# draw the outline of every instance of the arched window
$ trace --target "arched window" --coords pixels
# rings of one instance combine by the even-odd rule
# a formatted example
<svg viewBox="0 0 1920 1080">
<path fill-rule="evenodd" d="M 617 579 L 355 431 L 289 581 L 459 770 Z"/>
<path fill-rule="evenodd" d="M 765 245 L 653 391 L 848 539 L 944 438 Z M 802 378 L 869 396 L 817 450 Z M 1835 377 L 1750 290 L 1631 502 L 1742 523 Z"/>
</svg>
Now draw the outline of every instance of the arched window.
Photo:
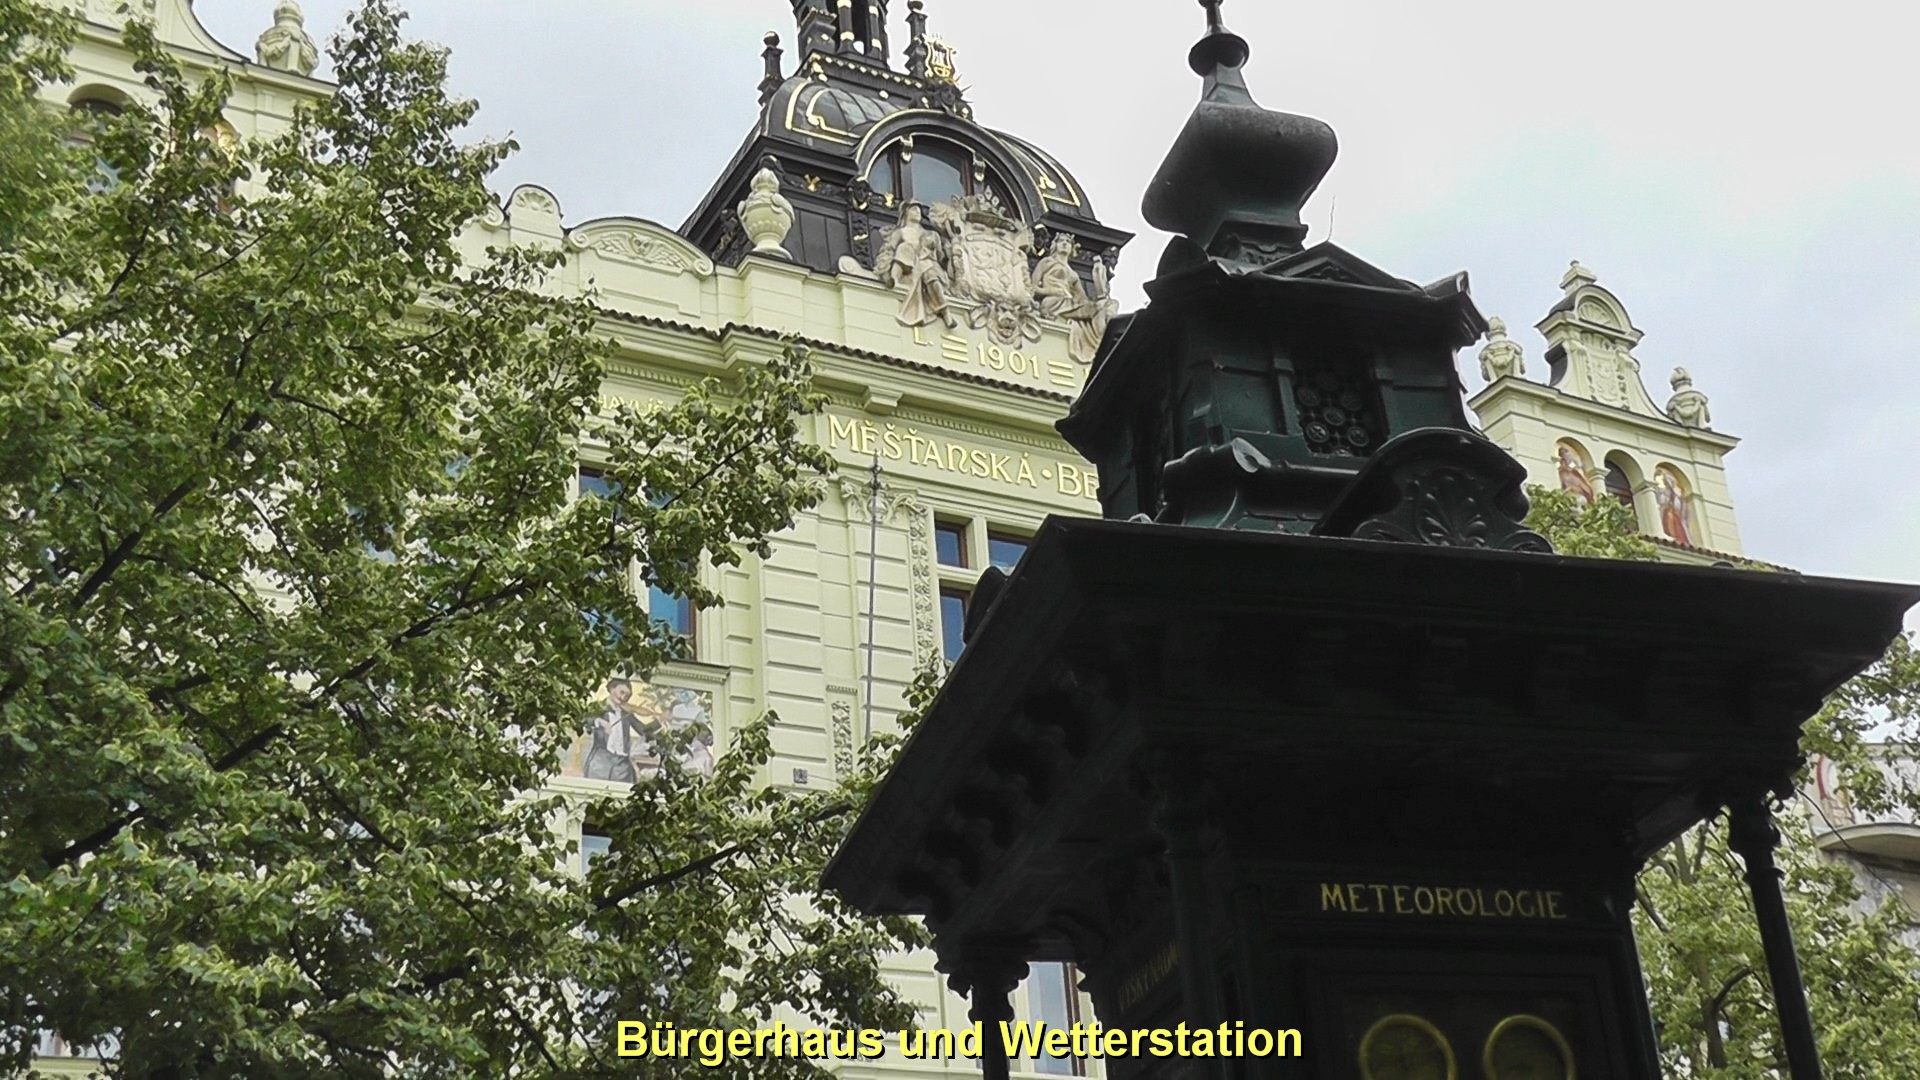
<svg viewBox="0 0 1920 1080">
<path fill-rule="evenodd" d="M 969 194 L 969 163 L 957 148 L 948 144 L 930 143 L 923 148 L 918 148 L 907 161 L 908 195 L 913 200 L 931 205 Z"/>
<path fill-rule="evenodd" d="M 933 137 L 904 137 L 876 158 L 866 177 L 869 186 L 892 208 L 912 201 L 931 206 L 960 196 L 988 195 L 1011 216 L 1019 216 L 1010 188 L 970 151 L 956 143 Z"/>
<path fill-rule="evenodd" d="M 1633 505 L 1633 485 L 1626 472 L 1617 461 L 1608 460 L 1605 481 L 1605 489 L 1610 496 L 1631 509 Z"/>
<path fill-rule="evenodd" d="M 75 117 L 75 123 L 67 139 L 68 145 L 77 149 L 86 149 L 94 146 L 101 128 L 124 111 L 122 105 L 104 95 L 83 96 L 84 90 L 70 100 L 70 107 Z M 118 186 L 120 182 L 117 168 L 103 156 L 95 154 L 95 174 L 88 182 L 88 189 L 95 192 L 103 192 Z"/>
</svg>

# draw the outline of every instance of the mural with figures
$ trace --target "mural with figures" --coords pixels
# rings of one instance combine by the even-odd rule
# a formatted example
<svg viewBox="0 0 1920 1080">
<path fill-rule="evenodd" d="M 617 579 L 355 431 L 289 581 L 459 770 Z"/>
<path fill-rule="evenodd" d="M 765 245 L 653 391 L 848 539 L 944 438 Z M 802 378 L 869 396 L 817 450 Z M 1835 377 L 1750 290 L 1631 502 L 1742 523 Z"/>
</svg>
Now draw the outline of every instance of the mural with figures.
<svg viewBox="0 0 1920 1080">
<path fill-rule="evenodd" d="M 1663 533 L 1670 539 L 1686 545 L 1696 545 L 1690 490 L 1685 478 L 1672 466 L 1663 464 L 1656 469 L 1654 489 Z"/>
<path fill-rule="evenodd" d="M 1593 468 L 1591 460 L 1584 449 L 1569 440 L 1561 440 L 1555 447 L 1557 472 L 1561 488 L 1571 494 L 1584 506 L 1590 506 L 1595 502 L 1596 494 L 1592 481 Z"/>
<path fill-rule="evenodd" d="M 617 678 L 610 680 L 584 719 L 584 729 L 562 761 L 561 776 L 629 784 L 658 777 L 669 759 L 688 772 L 704 776 L 712 774 L 714 763 L 711 693 L 656 685 L 642 681 Z"/>
</svg>

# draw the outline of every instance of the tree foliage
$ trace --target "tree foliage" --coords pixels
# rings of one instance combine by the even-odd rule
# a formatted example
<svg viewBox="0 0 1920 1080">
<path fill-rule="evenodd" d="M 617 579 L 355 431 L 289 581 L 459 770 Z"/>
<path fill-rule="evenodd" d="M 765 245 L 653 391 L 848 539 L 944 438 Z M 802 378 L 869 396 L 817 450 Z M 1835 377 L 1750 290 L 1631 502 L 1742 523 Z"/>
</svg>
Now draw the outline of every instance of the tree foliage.
<svg viewBox="0 0 1920 1080">
<path fill-rule="evenodd" d="M 555 299 L 540 288 L 557 254 L 516 249 L 462 254 L 462 227 L 494 204 L 484 182 L 512 146 L 460 140 L 474 105 L 447 96 L 445 53 L 401 38 L 402 16 L 385 0 L 368 2 L 332 46 L 339 93 L 300 107 L 287 131 L 225 147 L 211 138 L 232 86 L 226 72 L 187 72 L 137 20 L 125 33 L 148 92 L 117 117 L 89 122 L 43 103 L 59 96 L 72 18 L 26 0 L 0 0 L 0 713 L 0 1069 L 25 1065 L 38 1031 L 118 1042 L 117 1076 L 590 1075 L 608 1071 L 614 1017 L 733 1027 L 784 1009 L 832 1026 L 901 1025 L 911 1016 L 878 978 L 878 958 L 912 930 L 857 918 L 815 886 L 848 821 L 841 793 L 787 799 L 764 790 L 771 718 L 744 725 L 710 780 L 680 771 L 582 809 L 613 843 L 583 880 L 553 823 L 570 808 L 537 792 L 579 727 L 587 692 L 612 673 L 645 674 L 683 648 L 638 602 L 645 583 L 711 603 L 697 566 L 741 563 L 814 501 L 826 457 L 801 439 L 800 419 L 820 406 L 800 353 L 693 388 L 669 408 L 603 410 L 599 392 L 608 355 L 591 298 Z M 571 496 L 584 445 L 603 463 L 614 492 L 598 500 Z M 805 1063 L 766 1062 L 760 1075 L 809 1075 Z M 643 1075 L 693 1073 L 684 1061 Z"/>
<path fill-rule="evenodd" d="M 1699 826 L 1654 857 L 1641 875 L 1635 924 L 1665 1066 L 1670 1076 L 1769 1080 L 1785 1075 L 1786 1063 L 1757 925 L 1738 859 L 1730 850 L 1724 819 Z M 1819 854 L 1812 839 L 1822 811 L 1809 799 L 1805 807 L 1784 807 L 1776 816 L 1784 837 L 1778 860 L 1827 1075 L 1868 1080 L 1920 1076 L 1920 954 L 1914 950 L 1914 916 L 1893 888 L 1880 904 L 1868 903 L 1850 866 Z M 1920 811 L 1920 792 L 1883 764 L 1913 754 L 1920 731 L 1920 655 L 1910 635 L 1896 639 L 1883 659 L 1835 693 L 1804 731 L 1803 748 L 1830 760 L 1857 807 L 1867 816 Z M 1621 505 L 1604 499 L 1585 509 L 1565 492 L 1534 488 L 1529 522 L 1566 554 L 1652 560 L 1656 549 L 1632 531 L 1632 518 Z"/>
</svg>

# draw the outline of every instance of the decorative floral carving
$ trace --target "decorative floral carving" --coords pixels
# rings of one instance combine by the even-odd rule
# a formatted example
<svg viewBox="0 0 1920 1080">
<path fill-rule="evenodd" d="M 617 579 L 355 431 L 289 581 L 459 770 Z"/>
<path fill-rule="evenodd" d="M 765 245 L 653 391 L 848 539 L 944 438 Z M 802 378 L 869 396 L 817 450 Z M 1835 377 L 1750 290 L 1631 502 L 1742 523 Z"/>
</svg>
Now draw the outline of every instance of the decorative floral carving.
<svg viewBox="0 0 1920 1080">
<path fill-rule="evenodd" d="M 594 250 L 608 257 L 671 270 L 695 273 L 704 276 L 714 272 L 712 260 L 683 241 L 677 241 L 636 225 L 590 225 L 574 229 L 568 236 L 568 244 L 576 250 Z"/>
<path fill-rule="evenodd" d="M 916 497 L 909 493 L 900 506 L 909 513 L 909 570 L 916 657 L 937 658 L 940 654 L 937 632 L 937 606 L 933 562 L 933 541 L 930 515 Z"/>
<path fill-rule="evenodd" d="M 122 25 L 130 11 L 150 20 L 157 12 L 158 0 L 81 0 L 73 5 L 86 18 L 93 22 L 115 26 Z"/>
<path fill-rule="evenodd" d="M 1481 435 L 1445 429 L 1423 429 L 1402 434 L 1383 445 L 1314 528 L 1314 534 L 1427 545 L 1551 554 L 1551 544 L 1523 524 L 1528 507 L 1521 486 L 1528 477 L 1525 468 Z"/>
<path fill-rule="evenodd" d="M 876 500 L 870 481 L 843 476 L 837 479 L 838 490 L 847 509 L 849 520 L 865 523 L 872 521 L 872 509 Z M 889 491 L 884 485 L 878 494 L 880 521 L 884 524 L 888 523 L 909 506 L 917 505 L 917 494 L 911 491 L 901 490 Z"/>
<path fill-rule="evenodd" d="M 852 705 L 845 701 L 834 701 L 830 707 L 830 736 L 833 758 L 838 776 L 843 779 L 853 771 L 855 743 L 852 721 Z"/>
<path fill-rule="evenodd" d="M 1499 550 L 1550 553 L 1552 549 L 1541 536 L 1517 526 L 1511 515 L 1496 508 L 1483 479 L 1458 469 L 1442 468 L 1408 480 L 1401 494 L 1411 511 L 1391 518 L 1375 518 L 1362 523 L 1352 535 L 1359 539 L 1417 543 L 1432 546 L 1484 548 Z"/>
</svg>

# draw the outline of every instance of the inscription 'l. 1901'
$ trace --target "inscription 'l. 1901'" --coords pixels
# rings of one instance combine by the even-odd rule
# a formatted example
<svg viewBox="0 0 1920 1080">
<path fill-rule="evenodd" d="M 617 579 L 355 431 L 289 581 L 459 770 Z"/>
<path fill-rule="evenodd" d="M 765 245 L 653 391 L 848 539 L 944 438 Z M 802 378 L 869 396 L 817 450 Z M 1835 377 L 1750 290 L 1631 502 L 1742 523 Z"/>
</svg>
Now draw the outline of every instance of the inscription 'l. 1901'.
<svg viewBox="0 0 1920 1080">
<path fill-rule="evenodd" d="M 1324 913 L 1426 917 L 1504 918 L 1545 921 L 1563 921 L 1569 918 L 1565 893 L 1557 890 L 1484 888 L 1471 886 L 1457 887 L 1369 883 L 1321 882 L 1319 910 Z"/>
</svg>

